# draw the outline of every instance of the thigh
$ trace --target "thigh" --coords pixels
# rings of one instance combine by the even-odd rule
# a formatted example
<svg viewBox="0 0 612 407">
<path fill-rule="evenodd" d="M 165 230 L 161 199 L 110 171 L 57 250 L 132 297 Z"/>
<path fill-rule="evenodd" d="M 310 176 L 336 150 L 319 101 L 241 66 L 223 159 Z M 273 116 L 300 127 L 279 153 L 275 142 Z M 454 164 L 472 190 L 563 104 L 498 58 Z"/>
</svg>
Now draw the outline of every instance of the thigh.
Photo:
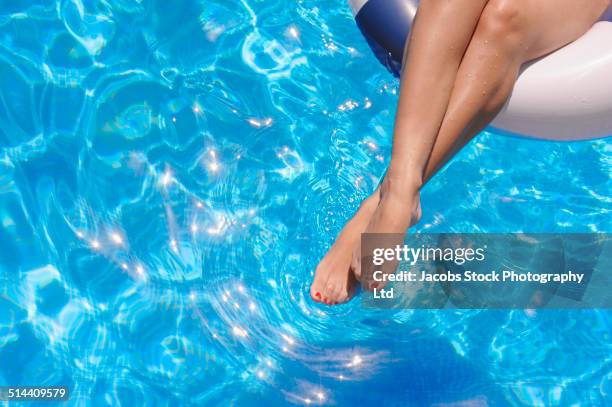
<svg viewBox="0 0 612 407">
<path fill-rule="evenodd" d="M 525 5 L 525 10 L 529 28 L 529 47 L 526 55 L 528 59 L 534 59 L 551 52 L 579 38 L 602 16 L 610 4 L 610 0 L 518 0 Z"/>
</svg>

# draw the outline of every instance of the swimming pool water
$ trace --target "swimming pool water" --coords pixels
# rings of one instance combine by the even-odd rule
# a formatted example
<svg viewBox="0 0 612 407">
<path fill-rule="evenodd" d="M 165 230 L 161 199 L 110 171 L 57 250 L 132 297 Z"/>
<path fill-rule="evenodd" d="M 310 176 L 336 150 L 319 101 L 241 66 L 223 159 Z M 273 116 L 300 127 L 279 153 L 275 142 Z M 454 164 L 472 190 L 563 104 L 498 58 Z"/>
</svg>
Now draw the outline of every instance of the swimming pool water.
<svg viewBox="0 0 612 407">
<path fill-rule="evenodd" d="M 307 291 L 316 265 L 348 217 L 375 186 L 388 160 L 398 85 L 375 59 L 358 31 L 344 2 L 305 0 L 295 2 L 252 0 L 15 0 L 0 3 L 0 385 L 65 385 L 71 387 L 71 405 L 235 405 L 296 404 L 473 405 L 604 405 L 612 403 L 612 348 L 610 311 L 457 311 L 364 310 L 358 299 L 330 309 L 310 302 Z M 508 138 L 485 132 L 460 153 L 422 192 L 424 216 L 416 231 L 590 232 L 611 230 L 612 149 L 608 140 L 563 144 Z"/>
</svg>

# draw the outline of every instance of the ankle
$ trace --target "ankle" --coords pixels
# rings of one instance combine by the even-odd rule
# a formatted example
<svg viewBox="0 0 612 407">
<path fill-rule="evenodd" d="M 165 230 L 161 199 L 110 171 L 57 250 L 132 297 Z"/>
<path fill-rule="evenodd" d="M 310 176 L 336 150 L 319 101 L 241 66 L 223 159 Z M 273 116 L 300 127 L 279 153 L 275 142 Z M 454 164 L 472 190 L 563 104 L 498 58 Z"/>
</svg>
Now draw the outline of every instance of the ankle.
<svg viewBox="0 0 612 407">
<path fill-rule="evenodd" d="M 381 186 L 381 197 L 386 195 L 389 196 L 399 197 L 405 199 L 410 199 L 417 196 L 422 185 L 420 174 L 413 171 L 406 171 L 406 172 L 397 170 L 390 167 Z"/>
<path fill-rule="evenodd" d="M 381 205 L 387 213 L 393 214 L 394 222 L 399 222 L 405 229 L 419 222 L 421 215 L 420 195 L 418 189 L 402 190 L 392 189 L 381 197 Z"/>
<path fill-rule="evenodd" d="M 420 189 L 423 184 L 423 165 L 416 163 L 412 160 L 394 159 L 392 158 L 387 172 L 387 176 L 395 180 L 396 185 L 412 189 Z"/>
<path fill-rule="evenodd" d="M 416 188 L 420 188 L 423 183 L 423 165 L 416 163 L 412 160 L 394 159 L 392 158 L 388 169 L 387 174 L 394 178 L 403 180 L 406 185 L 410 185 Z"/>
</svg>

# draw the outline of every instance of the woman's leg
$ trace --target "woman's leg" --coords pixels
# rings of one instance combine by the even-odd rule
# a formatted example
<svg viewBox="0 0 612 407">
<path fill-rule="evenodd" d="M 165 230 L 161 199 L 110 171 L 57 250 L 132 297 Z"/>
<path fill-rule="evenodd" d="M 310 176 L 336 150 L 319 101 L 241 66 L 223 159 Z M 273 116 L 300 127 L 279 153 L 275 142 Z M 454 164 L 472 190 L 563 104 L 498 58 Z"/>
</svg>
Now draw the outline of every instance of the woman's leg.
<svg viewBox="0 0 612 407">
<path fill-rule="evenodd" d="M 429 155 L 446 110 L 459 65 L 471 38 L 487 0 L 471 0 L 467 1 L 447 0 L 422 0 L 420 4 L 406 54 L 407 55 L 400 91 L 400 101 L 396 118 L 396 127 L 393 154 L 412 157 L 414 162 L 410 161 L 415 166 L 420 165 L 422 170 Z M 343 256 L 335 254 L 339 248 L 346 245 L 341 232 L 338 240 L 317 268 L 311 290 L 311 295 L 314 300 L 329 303 L 342 302 L 350 298 L 351 291 L 347 281 L 349 281 L 351 253 Z M 398 134 L 405 132 L 415 136 L 416 143 L 406 143 L 398 142 Z M 423 96 L 427 97 L 427 103 L 423 103 Z M 344 264 L 341 270 L 339 264 Z"/>
<path fill-rule="evenodd" d="M 472 39 L 462 60 L 443 122 L 423 174 L 423 180 L 427 180 L 454 154 L 494 118 L 508 98 L 515 82 L 522 63 L 542 56 L 578 38 L 596 22 L 609 4 L 609 0 L 490 0 L 484 9 Z M 386 187 L 384 181 L 380 191 L 381 200 L 365 232 L 402 232 L 418 220 L 418 203 L 414 203 L 413 199 L 418 199 L 418 187 L 405 191 L 394 189 L 392 183 Z M 360 250 L 358 246 L 353 255 L 352 266 L 359 278 L 360 264 Z M 396 172 L 394 179 L 401 178 Z"/>
<path fill-rule="evenodd" d="M 428 181 L 460 149 L 491 122 L 508 99 L 522 64 L 551 52 L 577 39 L 590 28 L 607 7 L 609 0 L 492 0 L 485 9 L 465 55 L 461 63 L 448 108 L 433 149 L 425 170 L 424 181 Z"/>
<path fill-rule="evenodd" d="M 423 179 L 428 180 L 457 151 L 492 119 L 506 100 L 514 83 L 521 64 L 531 59 L 539 57 L 576 39 L 593 24 L 608 4 L 608 0 L 491 0 L 479 20 L 478 26 L 462 60 L 441 127 L 425 169 Z M 372 213 L 372 205 L 381 197 L 378 189 L 369 202 L 360 223 Z M 352 237 L 356 247 L 352 270 L 359 271 L 359 238 Z M 347 267 L 341 262 L 340 267 L 330 270 L 330 274 L 342 274 Z M 340 302 L 344 296 L 332 296 L 326 299 L 328 303 Z M 326 258 L 340 257 L 330 250 Z M 350 292 L 351 287 L 347 286 L 346 292 Z"/>
</svg>

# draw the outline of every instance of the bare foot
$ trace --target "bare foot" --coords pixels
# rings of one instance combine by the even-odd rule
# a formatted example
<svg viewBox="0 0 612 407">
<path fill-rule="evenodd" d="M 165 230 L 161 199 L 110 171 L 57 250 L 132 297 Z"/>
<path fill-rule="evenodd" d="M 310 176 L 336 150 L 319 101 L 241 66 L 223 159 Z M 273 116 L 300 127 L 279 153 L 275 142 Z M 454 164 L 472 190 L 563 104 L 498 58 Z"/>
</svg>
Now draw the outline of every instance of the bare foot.
<svg viewBox="0 0 612 407">
<path fill-rule="evenodd" d="M 353 295 L 358 283 L 355 278 L 354 273 L 350 270 L 353 250 L 360 243 L 361 235 L 366 228 L 377 206 L 379 198 L 378 189 L 364 201 L 354 216 L 343 228 L 332 246 L 317 266 L 313 282 L 310 289 L 310 294 L 313 300 L 331 305 L 347 302 Z"/>
<path fill-rule="evenodd" d="M 408 228 L 417 223 L 420 219 L 421 215 L 420 196 L 418 187 L 413 187 L 403 181 L 393 185 L 390 177 L 386 177 L 381 186 L 380 200 L 367 227 L 363 233 L 397 233 L 399 241 L 393 243 L 393 245 L 403 243 L 403 236 Z M 357 280 L 361 281 L 362 274 L 361 255 L 361 240 L 358 240 L 352 253 L 351 268 Z M 370 281 L 365 284 L 365 288 L 371 290 L 374 288 L 383 288 L 385 284 Z M 394 272 L 396 264 L 387 264 L 387 272 Z M 386 245 L 391 243 L 385 242 Z"/>
</svg>

